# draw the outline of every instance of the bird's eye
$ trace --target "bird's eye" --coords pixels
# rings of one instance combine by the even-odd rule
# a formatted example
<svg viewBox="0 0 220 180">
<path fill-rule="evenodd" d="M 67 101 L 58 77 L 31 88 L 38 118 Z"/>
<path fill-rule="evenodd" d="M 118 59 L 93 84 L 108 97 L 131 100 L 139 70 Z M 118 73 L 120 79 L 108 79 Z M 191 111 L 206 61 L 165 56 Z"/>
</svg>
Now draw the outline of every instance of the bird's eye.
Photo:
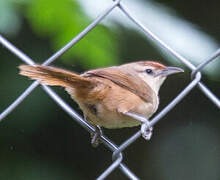
<svg viewBox="0 0 220 180">
<path fill-rule="evenodd" d="M 152 69 L 147 69 L 144 71 L 148 74 L 152 74 L 153 70 L 152 72 Z"/>
</svg>

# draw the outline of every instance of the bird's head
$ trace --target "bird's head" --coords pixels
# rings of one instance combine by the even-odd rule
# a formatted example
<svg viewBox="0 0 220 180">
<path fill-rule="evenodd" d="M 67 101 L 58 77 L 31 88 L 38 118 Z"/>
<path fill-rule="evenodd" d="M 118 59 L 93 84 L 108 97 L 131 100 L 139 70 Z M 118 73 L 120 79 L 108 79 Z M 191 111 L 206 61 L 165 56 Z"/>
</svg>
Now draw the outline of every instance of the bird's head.
<svg viewBox="0 0 220 180">
<path fill-rule="evenodd" d="M 142 80 L 144 80 L 157 94 L 159 91 L 160 87 L 163 83 L 167 76 L 173 74 L 181 72 L 184 72 L 184 70 L 178 67 L 166 66 L 160 63 L 153 61 L 141 61 L 139 62 L 131 63 L 130 66 L 131 64 L 130 68 L 132 68 Z"/>
</svg>

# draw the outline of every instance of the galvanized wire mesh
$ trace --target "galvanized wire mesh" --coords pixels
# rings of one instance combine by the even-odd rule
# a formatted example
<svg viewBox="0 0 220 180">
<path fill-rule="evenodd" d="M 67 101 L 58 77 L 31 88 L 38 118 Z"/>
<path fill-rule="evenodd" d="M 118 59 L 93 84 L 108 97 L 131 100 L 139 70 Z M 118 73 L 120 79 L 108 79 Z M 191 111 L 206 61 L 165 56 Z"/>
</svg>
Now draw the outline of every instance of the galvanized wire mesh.
<svg viewBox="0 0 220 180">
<path fill-rule="evenodd" d="M 220 56 L 220 49 L 219 49 L 206 59 L 199 65 L 196 67 L 188 60 L 183 57 L 157 37 L 157 36 L 141 23 L 127 8 L 120 0 L 115 1 L 105 10 L 89 25 L 80 33 L 62 48 L 45 61 L 42 65 L 48 65 L 54 61 L 83 38 L 85 36 L 95 27 L 99 24 L 102 19 L 103 19 L 116 8 L 118 8 L 139 28 L 143 31 L 147 38 L 151 38 L 154 42 L 164 49 L 179 61 L 188 67 L 191 71 L 191 82 L 183 89 L 181 93 L 176 97 L 160 112 L 151 120 L 149 126 L 153 126 L 160 120 L 186 96 L 194 87 L 198 86 L 201 91 L 213 102 L 213 104 L 220 108 L 220 102 L 218 98 L 207 88 L 205 84 L 201 82 L 202 75 L 200 71 L 208 64 L 217 59 L 218 56 Z M 141 136 L 141 131 L 138 131 L 132 136 L 119 146 L 117 146 L 109 139 L 103 135 L 101 137 L 103 144 L 113 152 L 112 158 L 113 162 L 97 179 L 100 180 L 104 179 L 112 172 L 118 167 L 129 179 L 133 179 L 135 180 L 139 179 L 123 162 L 122 164 L 123 158 L 122 153 L 124 150 Z M 63 100 L 55 93 L 52 89 L 45 85 L 41 85 L 44 91 L 69 115 L 89 132 L 94 132 L 96 129 L 81 117 Z M 0 114 L 0 121 L 4 119 L 8 115 L 35 89 L 39 85 L 39 81 L 35 81 L 10 105 Z M 0 43 L 15 55 L 21 60 L 29 65 L 33 65 L 35 62 L 15 46 L 12 44 L 1 35 L 0 36 Z"/>
</svg>

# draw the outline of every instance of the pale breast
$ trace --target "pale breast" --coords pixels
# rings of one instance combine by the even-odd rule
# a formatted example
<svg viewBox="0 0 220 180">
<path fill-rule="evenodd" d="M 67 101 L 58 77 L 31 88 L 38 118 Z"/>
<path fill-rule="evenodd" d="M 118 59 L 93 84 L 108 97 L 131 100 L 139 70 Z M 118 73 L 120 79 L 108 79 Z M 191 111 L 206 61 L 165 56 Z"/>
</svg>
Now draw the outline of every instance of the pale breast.
<svg viewBox="0 0 220 180">
<path fill-rule="evenodd" d="M 80 105 L 83 110 L 85 108 L 84 113 L 88 116 L 90 120 L 93 124 L 102 126 L 106 128 L 116 128 L 131 127 L 140 125 L 140 122 L 128 116 L 123 114 L 123 113 L 127 112 L 131 112 L 149 118 L 153 113 L 155 109 L 155 107 L 152 103 L 146 102 L 143 99 L 129 91 L 123 88 L 114 85 L 102 101 L 100 101 L 96 104 L 91 105 L 85 104 L 86 103 Z"/>
</svg>

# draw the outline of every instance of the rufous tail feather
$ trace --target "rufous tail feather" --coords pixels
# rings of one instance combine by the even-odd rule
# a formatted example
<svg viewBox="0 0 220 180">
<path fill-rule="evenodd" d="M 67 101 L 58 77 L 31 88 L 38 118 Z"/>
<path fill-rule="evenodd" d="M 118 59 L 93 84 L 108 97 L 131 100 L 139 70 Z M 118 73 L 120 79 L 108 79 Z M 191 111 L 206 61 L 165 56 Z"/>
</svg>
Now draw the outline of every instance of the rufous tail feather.
<svg viewBox="0 0 220 180">
<path fill-rule="evenodd" d="M 35 80 L 40 80 L 40 83 L 53 86 L 72 87 L 87 87 L 92 85 L 89 79 L 82 77 L 79 75 L 75 73 L 67 71 L 62 69 L 49 66 L 36 65 L 30 66 L 32 65 L 20 65 L 19 67 L 20 71 L 19 74 L 23 75 Z"/>
</svg>

